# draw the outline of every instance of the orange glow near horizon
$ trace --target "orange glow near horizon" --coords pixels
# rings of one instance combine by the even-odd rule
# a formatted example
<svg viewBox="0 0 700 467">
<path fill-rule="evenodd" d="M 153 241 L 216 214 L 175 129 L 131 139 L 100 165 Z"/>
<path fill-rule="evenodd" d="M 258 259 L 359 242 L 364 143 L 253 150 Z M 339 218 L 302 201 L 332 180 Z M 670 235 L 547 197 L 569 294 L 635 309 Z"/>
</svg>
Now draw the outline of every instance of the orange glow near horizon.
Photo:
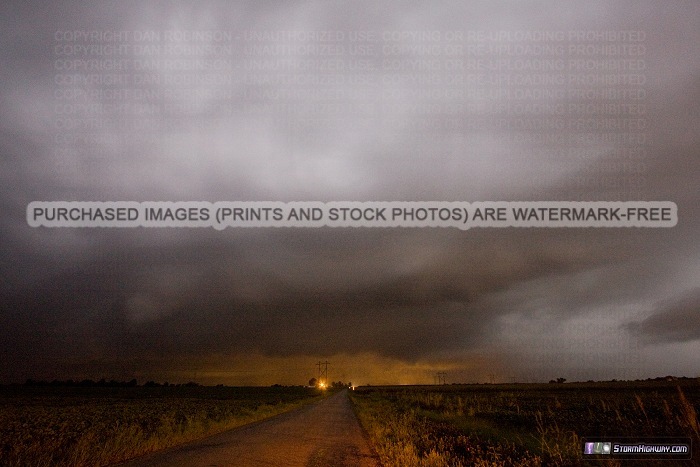
<svg viewBox="0 0 700 467">
<path fill-rule="evenodd" d="M 190 381 L 206 385 L 224 384 L 234 386 L 266 386 L 275 384 L 290 385 L 306 385 L 313 378 L 318 379 L 318 371 L 314 363 L 320 359 L 329 359 L 328 380 L 319 381 L 318 387 L 328 387 L 332 381 L 354 386 L 433 384 L 436 372 L 447 372 L 447 383 L 460 382 L 486 382 L 488 373 L 499 373 L 500 359 L 494 356 L 466 355 L 460 357 L 427 359 L 408 361 L 365 353 L 357 355 L 342 354 L 325 356 L 301 356 L 273 357 L 257 354 L 229 356 L 220 354 L 200 358 L 194 357 L 166 364 L 154 360 L 140 366 L 139 370 L 124 376 L 134 377 L 141 383 L 151 380 L 158 382 L 184 383 Z M 104 374 L 95 369 L 93 374 L 87 374 L 85 378 L 111 378 L 110 374 Z M 129 362 L 120 362 L 121 368 L 129 368 Z"/>
</svg>

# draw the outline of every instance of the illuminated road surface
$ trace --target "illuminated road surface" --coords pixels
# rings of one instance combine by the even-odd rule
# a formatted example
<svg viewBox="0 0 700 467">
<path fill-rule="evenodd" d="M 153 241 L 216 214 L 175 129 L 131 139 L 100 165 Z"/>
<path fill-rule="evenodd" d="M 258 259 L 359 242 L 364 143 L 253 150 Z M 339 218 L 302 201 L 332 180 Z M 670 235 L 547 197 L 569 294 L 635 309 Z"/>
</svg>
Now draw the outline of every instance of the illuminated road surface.
<svg viewBox="0 0 700 467">
<path fill-rule="evenodd" d="M 292 466 L 317 467 L 345 466 L 374 467 L 378 465 L 377 459 L 371 452 L 351 407 L 346 389 L 319 402 L 275 417 L 271 419 L 238 428 L 169 450 L 151 454 L 120 465 L 129 467 L 174 466 Z"/>
</svg>

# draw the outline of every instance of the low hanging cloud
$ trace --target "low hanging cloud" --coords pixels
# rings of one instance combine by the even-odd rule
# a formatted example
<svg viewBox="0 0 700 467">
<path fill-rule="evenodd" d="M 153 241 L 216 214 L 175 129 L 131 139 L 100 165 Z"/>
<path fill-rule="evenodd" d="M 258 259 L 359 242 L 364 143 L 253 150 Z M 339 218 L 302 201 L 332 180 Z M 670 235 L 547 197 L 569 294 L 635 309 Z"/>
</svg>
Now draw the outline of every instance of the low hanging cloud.
<svg viewBox="0 0 700 467">
<path fill-rule="evenodd" d="M 0 378 L 14 381 L 61 371 L 55 377 L 175 374 L 190 379 L 198 368 L 209 368 L 211 381 L 273 383 L 279 374 L 237 376 L 247 357 L 274 366 L 332 354 L 360 372 L 352 357 L 373 366 L 365 376 L 391 382 L 380 370 L 385 364 L 397 382 L 425 381 L 434 367 L 447 368 L 466 379 L 484 379 L 490 365 L 504 375 L 535 374 L 549 380 L 548 366 L 573 370 L 582 354 L 594 362 L 596 349 L 573 331 L 605 320 L 606 331 L 599 341 L 612 354 L 633 355 L 636 343 L 698 343 L 697 288 L 699 278 L 697 175 L 700 168 L 700 124 L 696 103 L 700 97 L 700 59 L 691 47 L 700 41 L 698 9 L 647 2 L 598 2 L 540 9 L 541 2 L 485 2 L 474 5 L 403 5 L 392 14 L 378 14 L 376 3 L 362 2 L 347 6 L 282 2 L 274 7 L 256 2 L 189 4 L 182 2 L 142 5 L 120 3 L 35 5 L 17 3 L 0 7 L 1 76 L 0 103 L 0 231 L 0 355 L 5 363 Z M 357 98 L 276 100 L 263 97 L 262 90 L 281 93 L 299 90 L 286 84 L 236 84 L 225 106 L 213 98 L 198 99 L 191 113 L 157 115 L 149 125 L 136 129 L 107 124 L 93 132 L 75 132 L 71 140 L 56 126 L 55 33 L 78 30 L 321 31 L 497 31 L 642 30 L 645 34 L 645 144 L 633 155 L 625 144 L 595 138 L 578 148 L 573 129 L 563 127 L 552 141 L 541 140 L 542 131 L 512 129 L 533 115 L 504 115 L 492 129 L 480 130 L 486 104 L 508 104 L 508 99 L 465 99 L 459 112 L 408 82 L 411 72 L 387 88 L 397 98 L 379 100 L 358 82 L 328 88 Z M 232 201 L 418 201 L 621 200 L 671 200 L 679 206 L 679 224 L 671 229 L 290 229 L 33 229 L 26 224 L 25 206 L 35 200 Z M 369 57 L 366 77 L 383 83 L 382 59 Z M 104 107 L 97 116 L 126 123 L 137 120 L 136 112 L 122 116 Z M 566 106 L 582 103 L 568 95 L 531 103 Z M 142 86 L 146 91 L 189 90 L 156 82 Z M 309 380 L 305 369 L 285 375 L 285 382 Z M 233 73 L 244 73 L 245 57 L 232 56 Z M 162 96 L 163 105 L 190 105 L 188 99 Z M 553 120 L 573 125 L 579 115 L 569 111 Z M 639 373 L 654 377 L 659 369 L 640 362 Z M 110 104 L 97 93 L 87 104 Z M 200 85 L 196 91 L 218 91 L 215 85 Z M 489 92 L 503 88 L 495 84 L 482 87 Z M 87 90 L 105 91 L 98 83 Z"/>
<path fill-rule="evenodd" d="M 694 289 L 678 299 L 661 303 L 650 316 L 642 320 L 629 323 L 624 328 L 633 334 L 641 337 L 651 343 L 680 343 L 700 340 L 700 322 L 698 318 L 700 314 L 700 289 Z"/>
</svg>

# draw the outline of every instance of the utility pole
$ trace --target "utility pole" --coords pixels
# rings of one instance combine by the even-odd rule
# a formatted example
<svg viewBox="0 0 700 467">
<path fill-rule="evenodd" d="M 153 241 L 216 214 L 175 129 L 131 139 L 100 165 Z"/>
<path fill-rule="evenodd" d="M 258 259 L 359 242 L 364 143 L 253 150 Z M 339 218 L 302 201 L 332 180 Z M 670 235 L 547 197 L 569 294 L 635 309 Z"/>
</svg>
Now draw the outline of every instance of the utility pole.
<svg viewBox="0 0 700 467">
<path fill-rule="evenodd" d="M 328 386 L 328 378 L 327 374 L 328 366 L 330 362 L 326 361 L 323 362 L 319 361 L 316 365 L 318 368 L 318 383 L 320 387 Z"/>
<path fill-rule="evenodd" d="M 437 384 L 443 384 L 443 385 L 447 384 L 446 381 L 446 377 L 447 373 L 445 372 L 438 372 L 436 375 Z"/>
</svg>

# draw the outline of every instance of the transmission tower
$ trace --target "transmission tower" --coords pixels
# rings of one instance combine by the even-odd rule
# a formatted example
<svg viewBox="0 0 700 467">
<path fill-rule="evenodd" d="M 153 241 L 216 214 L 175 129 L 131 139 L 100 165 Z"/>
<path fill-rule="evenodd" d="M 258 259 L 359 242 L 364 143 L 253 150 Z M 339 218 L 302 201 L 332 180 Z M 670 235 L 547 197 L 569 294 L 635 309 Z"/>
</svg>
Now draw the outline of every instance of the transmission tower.
<svg viewBox="0 0 700 467">
<path fill-rule="evenodd" d="M 326 361 L 323 362 L 319 361 L 316 365 L 318 368 L 318 383 L 320 387 L 328 387 L 328 366 L 330 362 Z"/>
</svg>

